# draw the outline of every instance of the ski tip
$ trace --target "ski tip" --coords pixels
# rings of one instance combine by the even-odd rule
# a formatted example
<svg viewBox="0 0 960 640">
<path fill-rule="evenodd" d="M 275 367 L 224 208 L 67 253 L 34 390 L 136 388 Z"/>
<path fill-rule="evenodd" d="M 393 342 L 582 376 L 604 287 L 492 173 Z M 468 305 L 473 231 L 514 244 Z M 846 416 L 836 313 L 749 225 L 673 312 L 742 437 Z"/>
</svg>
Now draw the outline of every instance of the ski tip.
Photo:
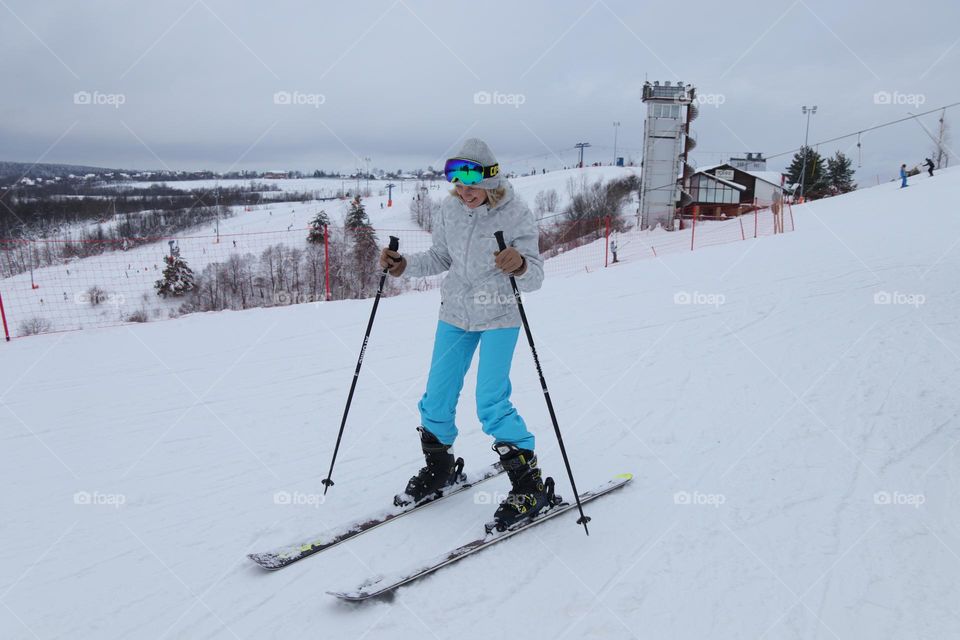
<svg viewBox="0 0 960 640">
<path fill-rule="evenodd" d="M 282 567 L 282 563 L 276 561 L 276 559 L 272 557 L 267 557 L 262 554 L 251 553 L 246 556 L 258 566 L 268 571 L 273 571 Z"/>
<path fill-rule="evenodd" d="M 352 602 L 361 602 L 370 598 L 368 594 L 361 592 L 348 592 L 326 591 L 326 594 L 337 598 L 343 601 Z"/>
<path fill-rule="evenodd" d="M 628 481 L 633 479 L 633 474 L 631 473 L 623 473 L 615 476 L 613 477 L 616 479 L 622 480 L 626 480 Z"/>
</svg>

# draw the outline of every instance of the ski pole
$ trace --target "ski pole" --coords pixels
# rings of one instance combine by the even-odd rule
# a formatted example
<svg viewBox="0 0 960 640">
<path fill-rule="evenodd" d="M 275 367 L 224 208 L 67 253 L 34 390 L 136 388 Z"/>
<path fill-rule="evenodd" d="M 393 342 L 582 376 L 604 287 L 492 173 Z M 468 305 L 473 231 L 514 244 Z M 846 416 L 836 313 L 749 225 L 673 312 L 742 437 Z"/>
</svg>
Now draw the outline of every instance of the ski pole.
<svg viewBox="0 0 960 640">
<path fill-rule="evenodd" d="M 345 426 L 365 352 L 368 343 L 376 313 L 385 283 L 389 267 L 383 269 L 376 295 L 369 319 L 353 377 L 347 398 L 327 478 L 322 481 L 325 496 L 328 489 L 335 484 L 331 478 L 334 466 L 344 431 Z M 394 236 L 390 236 L 388 248 L 393 251 L 397 251 L 399 247 L 399 239 Z"/>
<path fill-rule="evenodd" d="M 538 357 L 533 338 L 521 299 L 521 295 L 514 276 L 510 275 L 509 277 L 528 342 L 530 346 L 544 396 L 558 442 L 560 450 L 580 515 L 577 524 L 582 524 L 587 535 L 589 535 L 587 524 L 590 520 L 584 513 L 562 437 L 551 399 Z M 507 248 L 502 231 L 496 231 L 495 236 L 500 252 Z"/>
</svg>

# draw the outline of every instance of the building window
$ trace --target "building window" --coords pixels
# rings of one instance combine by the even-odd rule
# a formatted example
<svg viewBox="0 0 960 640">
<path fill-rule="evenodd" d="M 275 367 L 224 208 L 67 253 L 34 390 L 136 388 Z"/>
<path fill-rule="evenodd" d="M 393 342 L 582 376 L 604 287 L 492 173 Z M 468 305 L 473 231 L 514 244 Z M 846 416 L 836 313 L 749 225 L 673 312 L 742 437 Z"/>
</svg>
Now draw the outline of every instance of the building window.
<svg viewBox="0 0 960 640">
<path fill-rule="evenodd" d="M 653 117 L 669 117 L 677 119 L 680 117 L 680 105 L 676 104 L 669 104 L 655 103 L 651 105 L 651 110 L 650 112 Z"/>
<path fill-rule="evenodd" d="M 691 180 L 691 194 L 695 202 L 702 203 L 729 204 L 734 204 L 739 203 L 739 191 L 735 188 L 704 175 L 700 174 L 695 176 Z"/>
</svg>

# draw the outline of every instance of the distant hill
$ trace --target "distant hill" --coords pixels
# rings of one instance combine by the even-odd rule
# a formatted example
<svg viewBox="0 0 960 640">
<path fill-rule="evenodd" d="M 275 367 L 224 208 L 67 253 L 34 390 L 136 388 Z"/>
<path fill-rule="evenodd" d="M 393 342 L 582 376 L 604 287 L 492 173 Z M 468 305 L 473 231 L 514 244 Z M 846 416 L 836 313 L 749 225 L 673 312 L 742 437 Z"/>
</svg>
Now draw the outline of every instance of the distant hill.
<svg viewBox="0 0 960 640">
<path fill-rule="evenodd" d="M 52 178 L 57 176 L 82 175 L 92 173 L 98 174 L 121 171 L 116 169 L 77 165 L 43 163 L 33 164 L 29 163 L 0 161 L 0 182 L 6 182 L 9 178 L 18 179 L 23 176 L 31 178 Z M 130 174 L 135 172 L 126 171 Z"/>
</svg>

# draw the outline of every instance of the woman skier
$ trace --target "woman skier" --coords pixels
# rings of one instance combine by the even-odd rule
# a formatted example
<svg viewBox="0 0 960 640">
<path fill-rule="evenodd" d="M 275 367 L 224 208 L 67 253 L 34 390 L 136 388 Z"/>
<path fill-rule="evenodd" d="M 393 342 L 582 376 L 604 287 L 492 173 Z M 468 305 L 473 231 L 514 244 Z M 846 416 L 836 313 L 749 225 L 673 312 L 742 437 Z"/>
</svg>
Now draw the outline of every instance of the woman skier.
<svg viewBox="0 0 960 640">
<path fill-rule="evenodd" d="M 501 176 L 496 158 L 486 143 L 476 138 L 466 140 L 457 154 L 445 163 L 445 176 L 455 187 L 442 203 L 439 220 L 434 220 L 430 250 L 408 256 L 383 248 L 379 264 L 393 276 L 421 277 L 447 272 L 441 286 L 441 304 L 426 389 L 419 402 L 421 447 L 426 463 L 395 499 L 397 506 L 421 502 L 441 494 L 443 489 L 462 480 L 463 459 L 456 459 L 451 449 L 458 433 L 455 421 L 457 402 L 474 353 L 479 344 L 476 396 L 477 414 L 484 432 L 494 438 L 493 450 L 498 453 L 512 485 L 507 498 L 499 505 L 493 519 L 505 527 L 537 514 L 550 500 L 534 452 L 535 438 L 511 402 L 510 366 L 522 324 L 508 276 L 513 275 L 521 292 L 537 291 L 543 282 L 543 262 L 538 253 L 538 228 L 529 207 L 515 195 L 511 184 Z M 500 252 L 493 233 L 501 229 L 509 246 Z"/>
</svg>

